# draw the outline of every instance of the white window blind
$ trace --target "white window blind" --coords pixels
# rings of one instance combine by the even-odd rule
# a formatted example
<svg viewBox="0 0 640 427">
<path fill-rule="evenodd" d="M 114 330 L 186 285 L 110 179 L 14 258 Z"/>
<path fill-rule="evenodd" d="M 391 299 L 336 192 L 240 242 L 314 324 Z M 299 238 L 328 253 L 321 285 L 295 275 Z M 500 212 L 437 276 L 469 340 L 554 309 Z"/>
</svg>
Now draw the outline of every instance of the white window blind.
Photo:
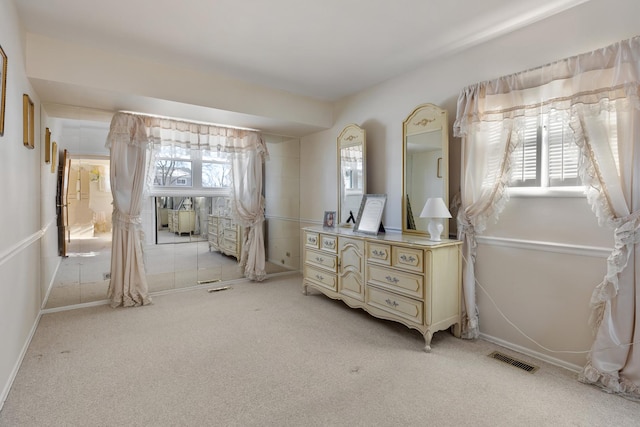
<svg viewBox="0 0 640 427">
<path fill-rule="evenodd" d="M 541 144 L 542 140 L 541 135 L 541 128 L 538 117 L 524 117 L 525 126 L 519 130 L 519 138 L 521 142 L 513 154 L 512 173 L 511 178 L 513 186 L 540 186 L 541 179 L 540 174 L 541 170 Z"/>
<path fill-rule="evenodd" d="M 575 143 L 573 133 L 569 125 L 567 112 L 560 112 L 553 110 L 547 114 L 531 117 L 525 117 L 523 127 L 518 130 L 521 143 L 514 152 L 512 167 L 511 185 L 515 187 L 562 187 L 579 185 L 578 168 L 579 149 Z"/>
</svg>

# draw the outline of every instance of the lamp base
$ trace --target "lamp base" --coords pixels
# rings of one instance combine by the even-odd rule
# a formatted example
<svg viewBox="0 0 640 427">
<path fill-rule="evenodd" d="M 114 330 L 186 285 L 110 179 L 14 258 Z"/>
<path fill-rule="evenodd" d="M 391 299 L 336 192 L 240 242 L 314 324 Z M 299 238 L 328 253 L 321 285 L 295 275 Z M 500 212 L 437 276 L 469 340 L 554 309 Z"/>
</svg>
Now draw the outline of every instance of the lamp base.
<svg viewBox="0 0 640 427">
<path fill-rule="evenodd" d="M 444 227 L 443 226 L 438 219 L 431 219 L 428 225 L 427 229 L 430 235 L 430 236 L 429 240 L 434 241 L 441 241 L 441 235 Z"/>
</svg>

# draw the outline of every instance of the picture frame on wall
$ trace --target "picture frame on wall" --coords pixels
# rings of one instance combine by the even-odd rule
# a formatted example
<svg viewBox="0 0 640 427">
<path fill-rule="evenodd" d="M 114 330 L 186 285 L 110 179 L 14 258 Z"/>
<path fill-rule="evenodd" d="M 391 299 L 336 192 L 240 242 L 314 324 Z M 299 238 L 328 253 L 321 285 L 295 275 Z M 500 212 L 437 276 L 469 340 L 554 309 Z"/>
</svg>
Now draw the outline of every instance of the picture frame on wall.
<svg viewBox="0 0 640 427">
<path fill-rule="evenodd" d="M 53 173 L 56 171 L 57 163 L 57 154 L 58 150 L 56 141 L 52 143 L 51 152 L 51 173 Z"/>
<path fill-rule="evenodd" d="M 7 67 L 8 60 L 7 56 L 0 45 L 0 136 L 3 136 L 4 131 L 6 96 Z"/>
<path fill-rule="evenodd" d="M 49 128 L 47 127 L 45 131 L 45 164 L 49 164 L 51 160 L 51 132 Z"/>
<path fill-rule="evenodd" d="M 23 142 L 26 148 L 33 149 L 35 146 L 35 131 L 34 118 L 35 120 L 34 111 L 34 104 L 28 94 L 23 94 Z"/>
<path fill-rule="evenodd" d="M 336 211 L 325 211 L 324 214 L 323 227 L 330 228 L 335 228 Z"/>
</svg>

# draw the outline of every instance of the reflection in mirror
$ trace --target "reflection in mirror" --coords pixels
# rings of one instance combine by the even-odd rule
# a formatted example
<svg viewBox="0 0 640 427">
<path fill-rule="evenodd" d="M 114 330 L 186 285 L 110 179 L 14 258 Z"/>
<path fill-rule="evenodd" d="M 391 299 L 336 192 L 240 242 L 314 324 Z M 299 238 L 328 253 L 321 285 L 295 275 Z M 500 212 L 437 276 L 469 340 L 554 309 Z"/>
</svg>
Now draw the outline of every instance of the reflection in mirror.
<svg viewBox="0 0 640 427">
<path fill-rule="evenodd" d="M 345 127 L 338 138 L 338 223 L 342 226 L 353 226 L 361 203 L 362 197 L 366 191 L 366 183 L 365 130 L 354 124 Z"/>
<path fill-rule="evenodd" d="M 416 108 L 403 124 L 403 204 L 402 208 L 403 218 L 403 232 L 423 235 L 427 235 L 428 218 L 420 218 L 420 213 L 428 198 L 441 197 L 448 208 L 448 145 L 447 112 L 432 104 L 424 104 Z M 445 221 L 442 237 L 448 238 L 448 221 Z"/>
</svg>

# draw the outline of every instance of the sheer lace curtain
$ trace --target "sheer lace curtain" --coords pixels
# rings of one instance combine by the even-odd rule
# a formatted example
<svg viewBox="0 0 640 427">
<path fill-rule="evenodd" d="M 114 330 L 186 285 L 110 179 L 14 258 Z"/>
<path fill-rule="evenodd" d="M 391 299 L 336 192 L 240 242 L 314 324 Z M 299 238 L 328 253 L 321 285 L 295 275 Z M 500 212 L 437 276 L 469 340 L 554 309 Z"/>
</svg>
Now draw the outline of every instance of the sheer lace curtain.
<svg viewBox="0 0 640 427">
<path fill-rule="evenodd" d="M 636 37 L 599 50 L 573 57 L 535 69 L 466 87 L 460 94 L 454 135 L 462 138 L 461 205 L 458 214 L 459 237 L 464 241 L 465 262 L 463 280 L 465 320 L 463 326 L 464 336 L 470 338 L 478 336 L 478 315 L 475 299 L 475 272 L 476 236 L 483 232 L 488 221 L 496 221 L 506 202 L 512 152 L 521 143 L 524 118 L 548 113 L 553 110 L 566 113 L 581 153 L 580 176 L 590 203 L 601 225 L 612 229 L 615 237 L 615 247 L 608 259 L 606 276 L 594 291 L 592 299 L 595 340 L 581 377 L 583 381 L 600 385 L 609 391 L 640 398 L 640 354 L 631 343 L 640 342 L 640 251 L 637 246 L 640 241 L 640 106 L 639 97 L 640 65 L 640 38 Z"/>
</svg>

